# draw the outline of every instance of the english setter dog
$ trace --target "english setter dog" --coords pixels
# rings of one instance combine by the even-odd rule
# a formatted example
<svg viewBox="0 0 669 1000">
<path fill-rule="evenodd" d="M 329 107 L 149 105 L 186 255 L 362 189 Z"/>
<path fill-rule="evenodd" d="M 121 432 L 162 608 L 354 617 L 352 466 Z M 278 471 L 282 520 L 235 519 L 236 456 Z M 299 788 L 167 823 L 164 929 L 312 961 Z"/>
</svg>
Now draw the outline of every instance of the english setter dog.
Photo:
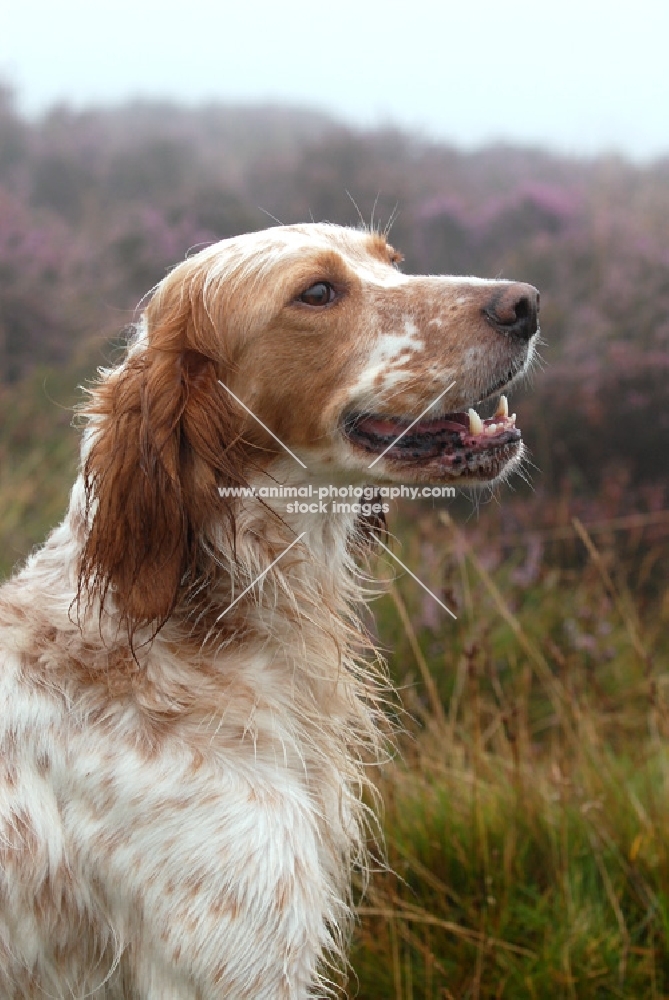
<svg viewBox="0 0 669 1000">
<path fill-rule="evenodd" d="M 303 483 L 488 483 L 518 464 L 524 445 L 503 397 L 488 420 L 476 413 L 475 404 L 503 392 L 527 368 L 537 331 L 538 293 L 528 284 L 400 273 L 398 253 L 378 234 L 314 223 L 279 227 L 219 242 L 180 264 L 155 288 L 119 366 L 102 372 L 85 407 L 80 471 L 64 521 L 0 591 L 0 995 L 5 1000 L 75 1000 L 301 1000 L 327 994 L 332 966 L 343 962 L 352 918 L 351 868 L 365 865 L 368 765 L 381 746 L 383 679 L 364 652 L 365 636 L 354 609 L 362 593 L 355 557 L 362 527 L 357 513 L 299 513 L 260 488 Z"/>
</svg>

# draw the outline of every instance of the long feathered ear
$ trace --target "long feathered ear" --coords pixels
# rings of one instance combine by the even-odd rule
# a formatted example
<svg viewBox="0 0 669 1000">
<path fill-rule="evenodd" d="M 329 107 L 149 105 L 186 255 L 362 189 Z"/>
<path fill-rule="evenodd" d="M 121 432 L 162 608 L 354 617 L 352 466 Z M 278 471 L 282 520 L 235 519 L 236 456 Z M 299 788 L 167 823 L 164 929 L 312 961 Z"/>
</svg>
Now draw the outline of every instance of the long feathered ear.
<svg viewBox="0 0 669 1000">
<path fill-rule="evenodd" d="M 197 322 L 190 297 L 179 296 L 171 308 L 157 295 L 147 309 L 148 341 L 145 347 L 135 346 L 121 367 L 100 381 L 86 410 L 91 424 L 91 446 L 84 463 L 87 532 L 79 568 L 79 595 L 98 596 L 102 606 L 110 594 L 131 639 L 140 626 L 150 625 L 155 635 L 173 611 L 181 593 L 202 581 L 211 570 L 202 542 L 207 528 L 215 523 L 225 530 L 225 518 L 233 518 L 232 507 L 220 499 L 219 486 L 244 486 L 249 465 L 248 451 L 240 436 L 241 415 L 217 381 L 222 365 L 201 350 L 207 338 Z"/>
</svg>

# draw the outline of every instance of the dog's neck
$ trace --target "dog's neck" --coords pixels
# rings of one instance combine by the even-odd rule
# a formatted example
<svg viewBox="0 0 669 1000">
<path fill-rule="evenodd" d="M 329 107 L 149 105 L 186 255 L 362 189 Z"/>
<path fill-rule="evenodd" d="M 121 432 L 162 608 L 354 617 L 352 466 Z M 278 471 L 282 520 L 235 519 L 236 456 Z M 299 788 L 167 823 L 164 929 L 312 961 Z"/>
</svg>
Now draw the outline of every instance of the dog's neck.
<svg viewBox="0 0 669 1000">
<path fill-rule="evenodd" d="M 271 605 L 269 593 L 282 591 L 288 601 L 292 592 L 297 599 L 300 594 L 328 606 L 334 615 L 345 613 L 348 606 L 359 601 L 362 596 L 355 564 L 355 551 L 362 538 L 358 516 L 354 513 L 333 512 L 329 503 L 327 512 L 301 511 L 293 505 L 297 498 L 281 496 L 234 500 L 236 533 L 234 540 L 217 534 L 215 526 L 207 547 L 213 546 L 219 566 L 218 579 L 203 595 L 219 616 L 247 585 L 252 587 L 248 597 L 257 600 L 261 589 Z M 83 481 L 80 475 L 72 488 L 68 512 L 62 524 L 54 530 L 47 544 L 29 560 L 37 562 L 46 587 L 60 593 L 71 603 L 75 592 L 79 561 L 87 530 Z M 187 621 L 188 607 L 180 606 L 175 609 L 176 617 Z M 98 614 L 91 607 L 88 617 L 98 627 Z M 273 616 L 267 613 L 268 629 Z M 307 502 L 318 505 L 318 499 Z"/>
</svg>

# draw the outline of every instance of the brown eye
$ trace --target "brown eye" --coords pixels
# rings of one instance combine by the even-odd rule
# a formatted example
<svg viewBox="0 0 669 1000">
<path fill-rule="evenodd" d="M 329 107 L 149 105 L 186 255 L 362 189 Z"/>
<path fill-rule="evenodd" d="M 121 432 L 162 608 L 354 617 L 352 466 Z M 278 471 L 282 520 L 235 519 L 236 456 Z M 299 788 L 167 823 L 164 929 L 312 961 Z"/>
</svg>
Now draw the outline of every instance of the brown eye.
<svg viewBox="0 0 669 1000">
<path fill-rule="evenodd" d="M 336 297 L 336 293 L 334 288 L 329 282 L 317 282 L 305 290 L 299 297 L 299 301 L 310 306 L 320 307 L 330 304 Z"/>
</svg>

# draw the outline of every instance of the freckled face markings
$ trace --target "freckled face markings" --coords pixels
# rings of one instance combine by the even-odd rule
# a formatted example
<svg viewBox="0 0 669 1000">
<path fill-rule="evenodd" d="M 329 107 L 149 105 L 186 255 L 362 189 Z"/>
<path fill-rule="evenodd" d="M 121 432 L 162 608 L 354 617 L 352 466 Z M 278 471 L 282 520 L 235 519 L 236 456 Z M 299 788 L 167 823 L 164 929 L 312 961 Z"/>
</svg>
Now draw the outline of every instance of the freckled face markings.
<svg viewBox="0 0 669 1000">
<path fill-rule="evenodd" d="M 375 341 L 364 369 L 357 383 L 353 388 L 353 393 L 364 393 L 372 390 L 381 393 L 412 377 L 411 367 L 416 355 L 424 349 L 424 342 L 411 316 L 407 315 L 403 318 L 403 328 L 399 331 L 376 331 Z"/>
</svg>

